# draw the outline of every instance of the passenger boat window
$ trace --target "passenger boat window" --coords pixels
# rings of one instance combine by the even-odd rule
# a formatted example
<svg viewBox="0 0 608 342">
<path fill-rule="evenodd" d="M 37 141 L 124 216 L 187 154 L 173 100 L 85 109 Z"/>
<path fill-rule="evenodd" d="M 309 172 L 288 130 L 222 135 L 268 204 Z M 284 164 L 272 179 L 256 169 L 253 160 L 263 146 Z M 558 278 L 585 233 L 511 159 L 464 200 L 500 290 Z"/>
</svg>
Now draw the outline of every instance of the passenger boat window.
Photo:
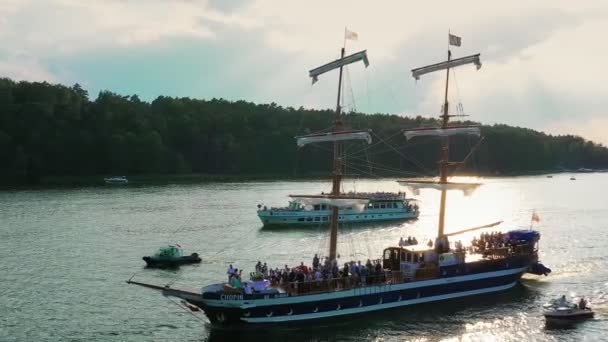
<svg viewBox="0 0 608 342">
<path fill-rule="evenodd" d="M 385 252 L 384 259 L 390 259 L 391 255 L 391 251 L 387 249 Z"/>
<path fill-rule="evenodd" d="M 310 222 L 314 219 L 311 217 L 307 217 L 306 220 L 308 222 Z"/>
<path fill-rule="evenodd" d="M 322 206 L 321 204 L 321 210 L 327 210 L 327 205 L 323 204 Z"/>
<path fill-rule="evenodd" d="M 349 210 L 352 210 L 352 207 L 348 207 L 345 209 Z"/>
<path fill-rule="evenodd" d="M 298 218 L 298 222 L 302 222 L 306 219 L 303 218 Z"/>
<path fill-rule="evenodd" d="M 384 209 L 385 207 L 386 209 L 386 206 L 383 202 L 381 205 L 380 203 L 380 208 Z"/>
<path fill-rule="evenodd" d="M 328 221 L 329 218 L 326 216 L 321 219 L 324 221 Z"/>
<path fill-rule="evenodd" d="M 401 261 L 405 261 L 406 257 L 406 253 L 402 251 L 401 254 Z"/>
<path fill-rule="evenodd" d="M 376 202 L 375 204 L 374 202 L 373 207 L 375 209 L 379 208 L 379 206 Z"/>
<path fill-rule="evenodd" d="M 398 208 L 398 207 L 397 203 L 393 203 L 393 208 Z"/>
<path fill-rule="evenodd" d="M 419 259 L 418 260 L 418 255 L 419 254 L 415 253 L 413 255 L 413 262 L 416 263 L 417 263 Z"/>
<path fill-rule="evenodd" d="M 411 253 L 407 253 L 406 256 L 406 262 L 411 263 L 412 261 L 412 255 Z"/>
<path fill-rule="evenodd" d="M 316 211 L 320 210 L 320 205 L 316 204 L 318 205 L 314 205 L 313 209 Z"/>
<path fill-rule="evenodd" d="M 314 221 L 319 221 L 322 219 L 320 217 L 316 217 L 315 216 Z"/>
</svg>

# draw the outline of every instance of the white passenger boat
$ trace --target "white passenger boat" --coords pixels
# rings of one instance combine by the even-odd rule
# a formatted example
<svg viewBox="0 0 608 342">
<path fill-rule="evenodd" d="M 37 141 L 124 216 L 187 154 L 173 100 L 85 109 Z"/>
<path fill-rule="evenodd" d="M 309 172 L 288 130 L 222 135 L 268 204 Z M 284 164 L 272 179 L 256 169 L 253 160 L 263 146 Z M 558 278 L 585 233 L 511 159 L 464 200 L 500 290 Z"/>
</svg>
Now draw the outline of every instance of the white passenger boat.
<svg viewBox="0 0 608 342">
<path fill-rule="evenodd" d="M 338 223 L 357 223 L 377 221 L 385 221 L 415 219 L 419 214 L 419 208 L 415 199 L 407 198 L 405 192 L 393 192 L 357 193 L 342 193 L 341 196 L 363 201 L 368 203 L 355 204 L 347 207 L 340 208 L 338 214 Z M 269 208 L 259 203 L 257 213 L 264 226 L 324 225 L 329 224 L 332 213 L 331 205 L 322 203 L 311 203 L 308 196 L 291 195 L 292 199 L 287 207 Z"/>
<path fill-rule="evenodd" d="M 128 179 L 124 176 L 117 176 L 113 177 L 108 177 L 104 178 L 104 182 L 107 184 L 120 185 L 128 184 L 129 183 Z"/>
</svg>

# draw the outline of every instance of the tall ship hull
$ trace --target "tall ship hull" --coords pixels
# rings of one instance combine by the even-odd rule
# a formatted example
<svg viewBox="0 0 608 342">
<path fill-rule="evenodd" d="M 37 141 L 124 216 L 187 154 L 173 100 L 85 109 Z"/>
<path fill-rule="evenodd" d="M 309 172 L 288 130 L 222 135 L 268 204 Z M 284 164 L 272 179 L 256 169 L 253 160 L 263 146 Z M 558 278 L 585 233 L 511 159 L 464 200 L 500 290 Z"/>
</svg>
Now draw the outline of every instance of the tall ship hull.
<svg viewBox="0 0 608 342">
<path fill-rule="evenodd" d="M 419 208 L 415 200 L 406 198 L 405 193 L 357 193 L 357 197 L 369 199 L 369 203 L 359 208 L 348 207 L 339 209 L 338 220 L 341 223 L 358 223 L 384 221 L 391 221 L 415 219 L 419 216 Z M 328 225 L 331 219 L 332 211 L 331 207 L 326 204 L 319 204 L 307 206 L 296 200 L 292 200 L 287 207 L 277 208 L 269 208 L 259 204 L 257 213 L 264 226 L 311 226 Z M 353 193 L 347 195 L 353 196 Z"/>
<path fill-rule="evenodd" d="M 262 286 L 259 291 L 248 293 L 233 288 L 225 282 L 204 287 L 200 292 L 189 291 L 168 287 L 158 287 L 165 295 L 179 297 L 187 303 L 187 307 L 203 310 L 211 323 L 218 326 L 235 326 L 265 324 L 283 324 L 312 321 L 337 317 L 343 317 L 444 300 L 468 297 L 508 290 L 516 285 L 524 273 L 545 274 L 550 271 L 538 263 L 537 243 L 540 236 L 535 230 L 522 233 L 528 235 L 527 241 L 504 247 L 490 248 L 479 254 L 466 255 L 462 252 L 449 252 L 438 254 L 443 266 L 436 267 L 423 261 L 434 254 L 436 250 L 420 246 L 386 248 L 382 262 L 382 269 L 379 273 L 363 276 L 285 283 L 278 285 Z M 458 262 L 465 258 L 480 259 L 472 262 Z"/>
</svg>

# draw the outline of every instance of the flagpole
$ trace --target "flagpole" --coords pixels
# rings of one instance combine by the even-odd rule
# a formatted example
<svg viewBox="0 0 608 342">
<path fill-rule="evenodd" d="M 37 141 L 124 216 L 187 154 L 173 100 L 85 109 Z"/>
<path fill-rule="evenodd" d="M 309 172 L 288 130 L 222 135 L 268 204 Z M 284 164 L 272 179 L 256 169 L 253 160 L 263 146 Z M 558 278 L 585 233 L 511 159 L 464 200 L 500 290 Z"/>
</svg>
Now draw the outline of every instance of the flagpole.
<svg viewBox="0 0 608 342">
<path fill-rule="evenodd" d="M 344 50 L 346 46 L 346 42 L 347 38 L 346 40 L 347 32 L 347 27 L 345 26 L 344 34 L 343 45 Z"/>
</svg>

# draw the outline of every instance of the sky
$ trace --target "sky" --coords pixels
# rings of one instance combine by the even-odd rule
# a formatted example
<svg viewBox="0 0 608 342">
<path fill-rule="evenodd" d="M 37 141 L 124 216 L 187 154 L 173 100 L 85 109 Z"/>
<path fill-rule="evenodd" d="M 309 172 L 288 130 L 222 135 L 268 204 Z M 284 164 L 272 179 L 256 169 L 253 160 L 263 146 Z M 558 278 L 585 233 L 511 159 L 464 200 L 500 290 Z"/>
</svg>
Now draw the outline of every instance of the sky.
<svg viewBox="0 0 608 342">
<path fill-rule="evenodd" d="M 608 88 L 605 84 L 608 77 L 608 45 L 605 41 L 608 30 L 608 1 L 534 0 L 489 1 L 485 0 L 435 1 L 346 1 L 185 0 L 0 0 L 0 77 L 67 84 L 80 83 L 94 99 L 101 89 L 127 95 L 136 94 L 148 102 L 160 95 L 209 99 L 218 98 L 312 108 L 334 108 L 337 88 L 337 72 L 323 74 L 313 86 L 307 71 L 338 58 L 346 27 L 358 34 L 358 41 L 346 41 L 346 53 L 367 50 L 370 63 L 368 69 L 361 64 L 350 65 L 345 74 L 345 106 L 364 113 L 437 116 L 442 107 L 445 73 L 428 74 L 416 82 L 411 76 L 411 69 L 446 60 L 448 31 L 462 38 L 462 47 L 451 47 L 454 58 L 480 52 L 483 66 L 479 71 L 470 65 L 457 68 L 450 77 L 450 102 L 453 109 L 459 103 L 470 119 L 488 124 L 500 123 L 531 128 L 553 134 L 576 134 L 608 146 Z"/>
</svg>

